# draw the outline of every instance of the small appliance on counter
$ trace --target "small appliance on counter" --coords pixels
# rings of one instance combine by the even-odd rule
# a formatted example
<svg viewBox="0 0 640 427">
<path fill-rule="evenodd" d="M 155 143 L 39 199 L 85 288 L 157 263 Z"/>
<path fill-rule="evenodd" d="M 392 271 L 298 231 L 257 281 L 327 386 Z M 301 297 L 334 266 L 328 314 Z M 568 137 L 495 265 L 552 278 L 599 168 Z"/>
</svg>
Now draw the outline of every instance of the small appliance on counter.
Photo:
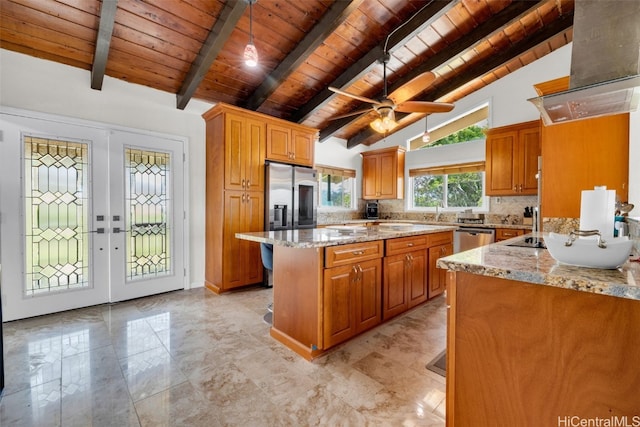
<svg viewBox="0 0 640 427">
<path fill-rule="evenodd" d="M 366 204 L 365 217 L 367 219 L 379 219 L 379 217 L 378 202 L 367 202 Z"/>
<path fill-rule="evenodd" d="M 457 223 L 468 224 L 484 224 L 485 216 L 484 214 L 473 213 L 472 210 L 466 210 L 463 212 L 459 212 L 456 217 Z"/>
</svg>

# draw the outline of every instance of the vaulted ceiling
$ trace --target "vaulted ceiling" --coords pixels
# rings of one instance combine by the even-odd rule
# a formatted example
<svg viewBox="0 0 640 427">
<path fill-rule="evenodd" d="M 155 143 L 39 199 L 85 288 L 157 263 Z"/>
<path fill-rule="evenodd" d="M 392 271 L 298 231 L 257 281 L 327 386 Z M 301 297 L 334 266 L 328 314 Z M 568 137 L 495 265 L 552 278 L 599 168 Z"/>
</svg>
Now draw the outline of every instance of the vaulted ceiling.
<svg viewBox="0 0 640 427">
<path fill-rule="evenodd" d="M 320 142 L 332 136 L 346 139 L 349 147 L 376 142 L 383 137 L 368 127 L 376 112 L 333 120 L 337 116 L 368 107 L 366 103 L 329 91 L 329 85 L 368 98 L 379 99 L 384 95 L 382 61 L 385 51 L 390 54 L 387 69 L 388 92 L 398 94 L 403 87 L 402 98 L 408 100 L 454 102 L 572 41 L 574 0 L 511 1 L 507 0 L 257 0 L 252 7 L 252 33 L 259 56 L 259 66 L 252 68 L 243 63 L 243 51 L 249 39 L 250 9 L 246 0 L 0 0 L 0 47 L 91 71 L 91 87 L 101 91 L 104 75 L 176 94 L 176 108 L 184 109 L 192 98 L 231 104 L 320 129 Z M 426 87 L 416 88 L 406 83 L 426 72 L 433 72 L 437 78 Z M 422 113 L 396 113 L 400 129 L 424 117 Z"/>
</svg>

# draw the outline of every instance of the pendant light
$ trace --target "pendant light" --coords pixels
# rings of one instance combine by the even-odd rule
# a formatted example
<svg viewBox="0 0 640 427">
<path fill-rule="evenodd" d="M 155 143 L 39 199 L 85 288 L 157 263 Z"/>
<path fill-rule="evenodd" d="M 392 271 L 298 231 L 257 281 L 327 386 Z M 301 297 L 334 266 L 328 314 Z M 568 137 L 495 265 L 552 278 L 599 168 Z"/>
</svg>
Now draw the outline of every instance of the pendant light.
<svg viewBox="0 0 640 427">
<path fill-rule="evenodd" d="M 430 135 L 428 131 L 428 115 L 426 115 L 425 118 L 425 130 L 422 136 L 422 142 L 426 144 L 430 142 Z"/>
<path fill-rule="evenodd" d="M 250 15 L 249 40 L 249 41 L 244 50 L 244 60 L 246 65 L 250 67 L 255 67 L 258 63 L 258 53 L 256 48 L 253 42 L 252 25 L 252 5 L 258 0 L 245 0 L 249 3 Z"/>
</svg>

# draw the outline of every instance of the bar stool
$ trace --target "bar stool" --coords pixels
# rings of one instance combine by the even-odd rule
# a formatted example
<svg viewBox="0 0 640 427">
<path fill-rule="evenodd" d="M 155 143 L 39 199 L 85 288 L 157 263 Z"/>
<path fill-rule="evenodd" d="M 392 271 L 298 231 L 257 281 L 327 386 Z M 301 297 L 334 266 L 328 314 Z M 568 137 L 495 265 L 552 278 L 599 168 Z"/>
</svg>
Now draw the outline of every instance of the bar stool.
<svg viewBox="0 0 640 427">
<path fill-rule="evenodd" d="M 262 262 L 264 267 L 267 271 L 266 287 L 273 287 L 273 244 L 260 243 L 261 254 Z M 263 318 L 266 323 L 272 324 L 273 308 L 273 301 L 267 305 L 267 312 Z"/>
</svg>

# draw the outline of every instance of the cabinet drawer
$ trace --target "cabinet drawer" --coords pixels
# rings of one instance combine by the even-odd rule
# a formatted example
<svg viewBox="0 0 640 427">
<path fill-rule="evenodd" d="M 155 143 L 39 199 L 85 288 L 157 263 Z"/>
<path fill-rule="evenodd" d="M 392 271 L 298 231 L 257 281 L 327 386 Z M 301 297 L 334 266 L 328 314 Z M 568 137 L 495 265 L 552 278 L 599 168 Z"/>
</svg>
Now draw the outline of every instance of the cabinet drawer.
<svg viewBox="0 0 640 427">
<path fill-rule="evenodd" d="M 427 235 L 428 239 L 428 245 L 429 247 L 448 244 L 453 242 L 453 233 L 451 230 L 446 232 L 436 233 Z"/>
<path fill-rule="evenodd" d="M 385 252 L 386 256 L 390 256 L 403 253 L 417 250 L 422 249 L 426 249 L 428 246 L 428 239 L 427 235 L 420 235 L 416 236 L 412 236 L 399 238 L 390 239 L 386 240 L 386 250 Z"/>
<path fill-rule="evenodd" d="M 376 241 L 350 244 L 328 247 L 325 250 L 325 267 L 327 268 L 344 265 L 360 261 L 381 258 L 383 255 L 383 240 Z"/>
<path fill-rule="evenodd" d="M 525 230 L 521 229 L 511 229 L 500 228 L 496 229 L 496 241 L 505 240 L 515 237 L 520 236 L 525 234 Z"/>
</svg>

